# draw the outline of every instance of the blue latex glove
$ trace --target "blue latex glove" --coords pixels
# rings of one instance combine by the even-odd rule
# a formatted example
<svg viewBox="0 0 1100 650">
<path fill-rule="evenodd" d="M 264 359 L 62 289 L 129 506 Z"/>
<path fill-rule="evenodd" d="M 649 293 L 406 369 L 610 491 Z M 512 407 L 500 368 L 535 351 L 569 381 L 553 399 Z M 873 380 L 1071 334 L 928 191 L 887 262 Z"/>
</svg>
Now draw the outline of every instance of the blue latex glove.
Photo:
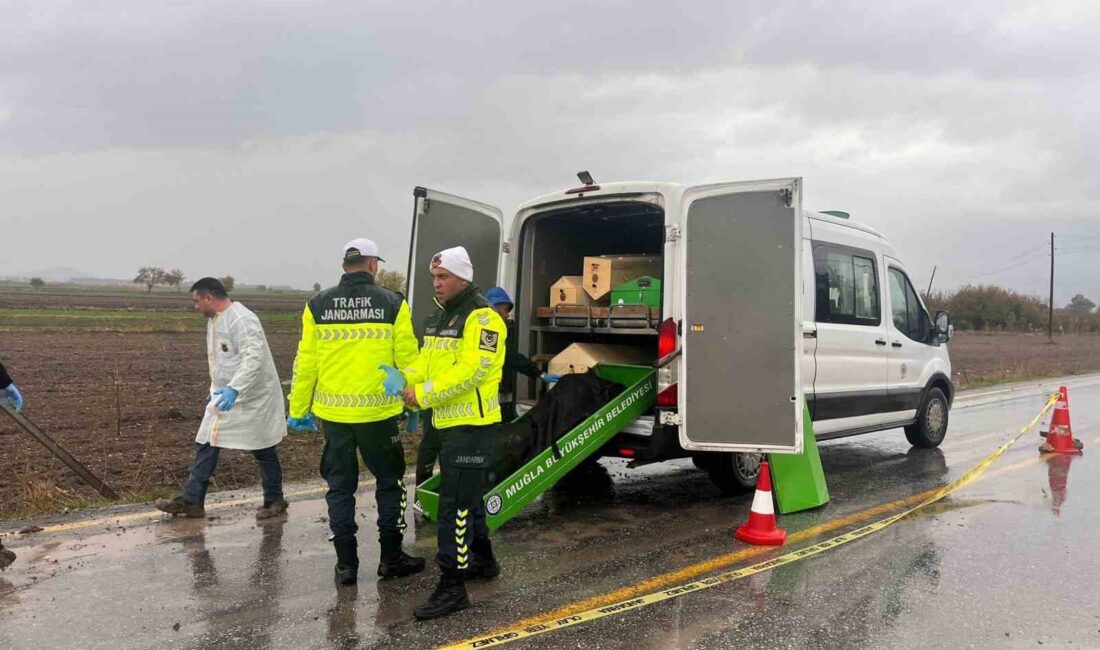
<svg viewBox="0 0 1100 650">
<path fill-rule="evenodd" d="M 307 414 L 305 417 L 301 418 L 288 417 L 287 424 L 292 430 L 299 431 L 317 431 L 317 429 L 313 414 Z"/>
<path fill-rule="evenodd" d="M 419 427 L 420 411 L 407 411 L 406 433 L 414 433 Z"/>
<path fill-rule="evenodd" d="M 231 387 L 227 387 L 213 390 L 213 395 L 218 397 L 214 407 L 221 411 L 226 412 L 232 409 L 238 396 L 239 392 L 235 389 Z"/>
<path fill-rule="evenodd" d="M 540 378 L 546 383 L 555 383 L 561 380 L 561 376 L 557 374 L 547 373 L 543 373 Z"/>
<path fill-rule="evenodd" d="M 402 396 L 406 383 L 405 379 L 401 372 L 394 367 L 382 364 L 378 368 L 384 371 L 387 376 L 383 383 L 383 387 L 386 394 L 390 396 L 397 397 Z"/>
<path fill-rule="evenodd" d="M 24 397 L 14 383 L 13 383 L 3 390 L 3 399 L 14 407 L 17 412 L 21 412 L 24 405 Z"/>
</svg>

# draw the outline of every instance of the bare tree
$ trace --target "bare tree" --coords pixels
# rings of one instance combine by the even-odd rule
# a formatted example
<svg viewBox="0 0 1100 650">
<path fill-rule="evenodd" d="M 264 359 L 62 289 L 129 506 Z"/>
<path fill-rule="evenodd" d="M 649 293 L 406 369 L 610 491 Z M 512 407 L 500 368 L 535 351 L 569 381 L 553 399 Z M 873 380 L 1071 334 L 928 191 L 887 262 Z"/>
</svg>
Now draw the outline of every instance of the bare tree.
<svg viewBox="0 0 1100 650">
<path fill-rule="evenodd" d="M 234 288 L 235 284 L 235 279 L 232 275 L 228 275 L 219 279 L 220 281 L 227 292 L 231 292 Z"/>
<path fill-rule="evenodd" d="M 142 267 L 132 282 L 136 284 L 145 284 L 147 288 L 147 292 L 151 292 L 152 288 L 159 284 L 165 284 L 165 279 L 167 275 L 163 269 L 159 267 Z"/>
<path fill-rule="evenodd" d="M 165 274 L 164 281 L 166 285 L 175 287 L 177 292 L 181 292 L 181 286 L 186 277 L 180 269 L 175 268 Z"/>
<path fill-rule="evenodd" d="M 42 278 L 38 277 L 34 277 L 30 279 L 29 284 L 34 288 L 41 288 L 45 286 L 45 282 Z"/>
<path fill-rule="evenodd" d="M 321 291 L 322 287 L 320 283 L 314 283 L 313 287 L 313 291 L 316 293 Z"/>
<path fill-rule="evenodd" d="M 380 286 L 403 295 L 406 294 L 406 276 L 400 272 L 383 269 L 378 272 L 376 279 L 376 283 Z"/>
</svg>

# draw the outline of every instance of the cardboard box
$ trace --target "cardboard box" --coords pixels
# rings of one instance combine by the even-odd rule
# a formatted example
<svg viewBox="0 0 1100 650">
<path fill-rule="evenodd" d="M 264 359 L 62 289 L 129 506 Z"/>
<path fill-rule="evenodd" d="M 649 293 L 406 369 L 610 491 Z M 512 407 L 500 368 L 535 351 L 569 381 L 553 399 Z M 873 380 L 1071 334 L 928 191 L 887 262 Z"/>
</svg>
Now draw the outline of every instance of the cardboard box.
<svg viewBox="0 0 1100 650">
<path fill-rule="evenodd" d="M 591 303 L 591 299 L 584 289 L 581 276 L 562 276 L 559 280 L 552 285 L 550 291 L 550 295 L 549 306 L 552 307 L 559 304 L 578 305 L 587 305 Z"/>
<path fill-rule="evenodd" d="M 593 300 L 600 300 L 609 296 L 613 288 L 621 284 L 642 276 L 661 277 L 664 268 L 661 256 L 648 256 L 632 255 L 630 256 L 611 256 L 585 257 L 583 275 L 584 289 Z"/>
<path fill-rule="evenodd" d="M 590 343 L 574 343 L 557 355 L 548 364 L 548 373 L 561 375 L 568 374 L 583 374 L 599 363 L 648 365 L 652 363 L 653 359 L 651 355 L 642 350 L 630 346 Z"/>
<path fill-rule="evenodd" d="M 661 307 L 662 291 L 662 280 L 649 276 L 642 276 L 617 286 L 611 291 L 611 305 L 643 305 L 653 308 Z"/>
</svg>

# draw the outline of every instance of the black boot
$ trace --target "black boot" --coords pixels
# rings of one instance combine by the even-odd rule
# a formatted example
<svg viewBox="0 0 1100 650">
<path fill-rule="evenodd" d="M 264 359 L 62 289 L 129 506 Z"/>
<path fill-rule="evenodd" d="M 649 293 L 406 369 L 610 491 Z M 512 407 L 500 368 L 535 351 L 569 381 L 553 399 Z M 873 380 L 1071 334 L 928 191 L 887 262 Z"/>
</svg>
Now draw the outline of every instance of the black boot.
<svg viewBox="0 0 1100 650">
<path fill-rule="evenodd" d="M 494 556 L 490 540 L 486 538 L 483 540 L 475 540 L 472 545 L 473 558 L 468 571 L 468 579 L 473 580 L 490 580 L 496 577 L 500 574 L 501 568 Z"/>
<path fill-rule="evenodd" d="M 380 538 L 381 550 L 381 558 L 377 573 L 381 578 L 399 578 L 415 574 L 424 570 L 426 562 L 424 558 L 411 556 L 405 553 L 401 548 L 402 536 L 399 532 L 395 534 L 382 534 Z"/>
<path fill-rule="evenodd" d="M 439 583 L 428 602 L 414 609 L 414 616 L 419 620 L 429 620 L 445 616 L 464 609 L 470 605 L 461 573 L 453 569 L 444 569 Z"/>
<path fill-rule="evenodd" d="M 353 585 L 357 583 L 358 562 L 357 549 L 357 542 L 355 537 L 333 541 L 337 556 L 337 563 L 335 567 L 335 581 L 341 585 Z"/>
</svg>

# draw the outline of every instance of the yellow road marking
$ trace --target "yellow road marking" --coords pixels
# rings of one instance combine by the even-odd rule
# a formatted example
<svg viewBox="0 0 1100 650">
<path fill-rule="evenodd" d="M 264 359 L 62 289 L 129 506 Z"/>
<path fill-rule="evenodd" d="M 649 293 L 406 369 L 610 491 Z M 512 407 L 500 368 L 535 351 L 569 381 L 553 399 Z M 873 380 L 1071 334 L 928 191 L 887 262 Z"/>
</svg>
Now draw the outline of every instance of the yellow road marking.
<svg viewBox="0 0 1100 650">
<path fill-rule="evenodd" d="M 868 509 L 796 532 L 787 538 L 793 542 L 801 541 L 912 503 L 917 504 L 902 512 L 872 523 L 857 530 L 746 568 L 662 591 L 664 587 L 731 565 L 741 560 L 773 552 L 773 548 L 757 547 L 726 554 L 601 595 L 583 600 L 534 617 L 526 618 L 483 635 L 445 646 L 449 648 L 477 648 L 495 646 L 624 612 L 746 577 L 806 558 L 881 530 L 933 503 L 968 484 L 981 479 L 980 475 L 1035 425 L 1056 402 L 1059 395 L 1052 395 L 1039 413 L 1012 438 L 957 479 L 946 486 Z M 1051 454 L 1046 454 L 1003 468 L 1007 472 L 1038 463 Z"/>
</svg>

